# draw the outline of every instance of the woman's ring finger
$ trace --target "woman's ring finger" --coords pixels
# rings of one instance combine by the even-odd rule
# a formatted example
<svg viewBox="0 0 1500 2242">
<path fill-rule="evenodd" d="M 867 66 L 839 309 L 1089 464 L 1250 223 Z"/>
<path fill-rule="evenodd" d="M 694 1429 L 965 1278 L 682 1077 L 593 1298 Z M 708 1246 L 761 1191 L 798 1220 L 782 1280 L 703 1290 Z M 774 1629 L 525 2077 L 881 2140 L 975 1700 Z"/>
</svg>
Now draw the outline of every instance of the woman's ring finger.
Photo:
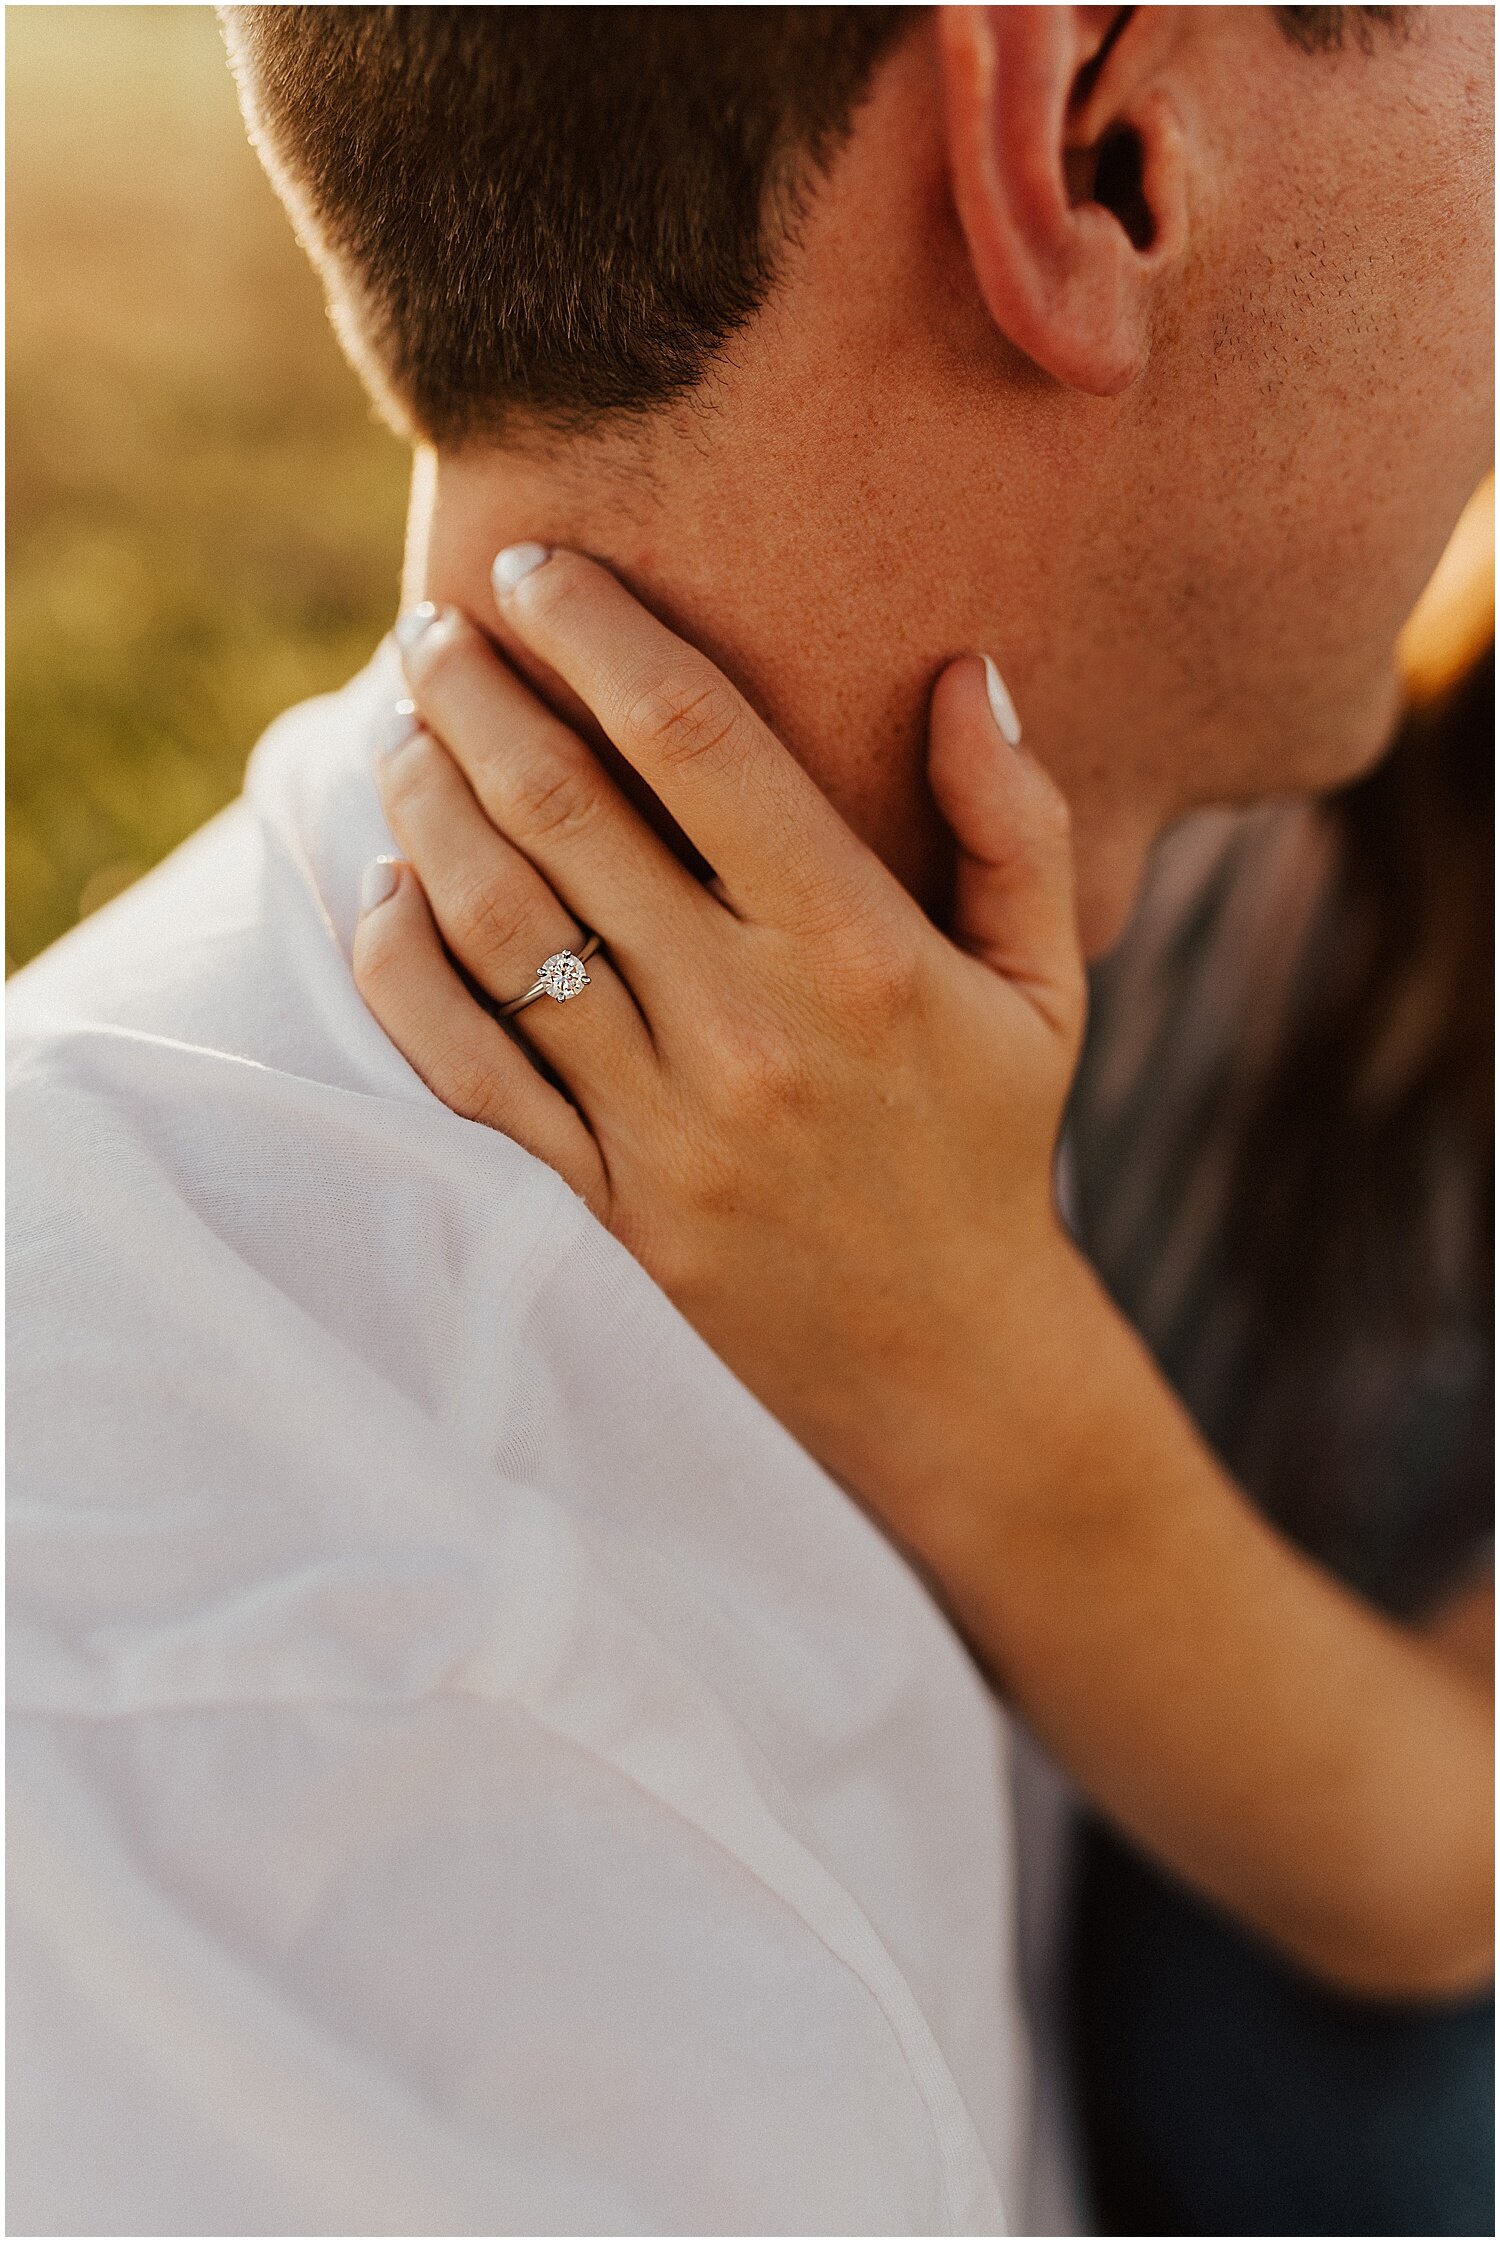
<svg viewBox="0 0 1500 2242">
<path fill-rule="evenodd" d="M 591 978 L 586 969 L 587 961 L 599 951 L 602 942 L 596 933 L 590 933 L 577 949 L 564 948 L 553 953 L 538 967 L 536 977 L 530 987 L 520 995 L 500 1005 L 500 1018 L 510 1018 L 545 996 L 561 1004 L 569 1001 L 589 985 Z"/>
<path fill-rule="evenodd" d="M 611 1074 L 652 1052 L 650 1037 L 632 994 L 599 946 L 585 966 L 578 959 L 589 941 L 533 865 L 491 826 L 447 750 L 430 733 L 419 732 L 380 762 L 381 792 L 392 833 L 422 883 L 443 942 L 487 1010 L 502 1017 L 514 1006 L 513 1026 L 564 1074 L 584 1102 L 595 1070 Z M 558 1001 L 537 1002 L 555 987 L 589 995 L 587 1036 L 562 1025 Z"/>
</svg>

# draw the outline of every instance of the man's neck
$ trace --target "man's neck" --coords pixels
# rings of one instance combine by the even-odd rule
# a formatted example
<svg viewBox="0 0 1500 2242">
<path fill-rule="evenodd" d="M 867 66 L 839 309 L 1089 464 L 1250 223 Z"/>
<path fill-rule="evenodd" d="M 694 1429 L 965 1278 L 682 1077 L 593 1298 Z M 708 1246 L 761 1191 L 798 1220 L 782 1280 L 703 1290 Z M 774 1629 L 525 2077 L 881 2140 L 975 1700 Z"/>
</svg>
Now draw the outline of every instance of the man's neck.
<svg viewBox="0 0 1500 2242">
<path fill-rule="evenodd" d="M 1119 738 L 1122 686 L 1103 682 L 1090 625 L 1092 589 L 1108 554 L 1109 413 L 1076 411 L 1000 337 L 977 287 L 951 196 L 935 41 L 911 38 L 884 68 L 849 143 L 799 219 L 796 245 L 766 305 L 727 342 L 696 393 L 617 432 L 418 460 L 405 594 L 459 602 L 504 643 L 487 576 L 495 551 L 519 539 L 571 545 L 604 560 L 660 617 L 721 665 L 850 823 L 929 912 L 944 911 L 952 847 L 925 780 L 928 705 L 935 678 L 956 655 L 990 653 L 1011 685 L 1032 745 L 1049 762 L 1074 807 L 1085 936 L 1097 948 L 1116 932 L 1162 803 Z"/>
<path fill-rule="evenodd" d="M 845 465 L 810 481 L 775 460 L 742 456 L 719 438 L 696 445 L 678 429 L 667 475 L 645 443 L 441 457 L 421 452 L 414 475 L 403 591 L 407 604 L 426 597 L 465 607 L 567 717 L 582 715 L 507 641 L 489 584 L 490 562 L 503 545 L 525 540 L 572 546 L 606 562 L 654 612 L 717 661 L 903 885 L 941 922 L 951 881 L 952 845 L 925 783 L 925 745 L 930 689 L 945 663 L 962 652 L 994 652 L 1017 690 L 1024 722 L 1046 695 L 1026 687 L 1057 663 L 1061 631 L 1040 632 L 1033 618 L 1062 613 L 1062 594 L 1020 556 L 1012 565 L 1033 596 L 1006 605 L 1004 638 L 997 645 L 986 572 L 934 525 L 899 511 L 913 481 L 910 455 L 883 480 L 880 437 L 873 432 L 859 467 L 865 502 L 854 502 Z M 1132 898 L 1147 845 L 1161 820 L 1154 797 L 1112 785 L 1107 739 L 1090 737 L 1077 770 L 1059 765 L 1046 734 L 1034 738 L 1073 801 L 1084 943 L 1095 952 L 1114 939 Z"/>
<path fill-rule="evenodd" d="M 906 639 L 898 612 L 871 613 L 872 552 L 862 566 L 852 553 L 820 567 L 815 556 L 839 542 L 809 533 L 797 551 L 797 493 L 767 506 L 769 471 L 742 480 L 720 448 L 710 459 L 686 449 L 668 488 L 648 457 L 583 449 L 565 456 L 511 452 L 456 458 L 420 453 L 414 475 L 404 585 L 405 600 L 429 598 L 464 606 L 526 670 L 526 656 L 507 642 L 489 585 L 489 564 L 500 547 L 523 539 L 574 547 L 608 563 L 651 609 L 719 663 L 905 886 L 929 909 L 942 911 L 951 851 L 924 782 L 926 701 L 947 646 L 930 653 Z M 531 671 L 531 682 L 556 701 L 548 679 Z"/>
</svg>

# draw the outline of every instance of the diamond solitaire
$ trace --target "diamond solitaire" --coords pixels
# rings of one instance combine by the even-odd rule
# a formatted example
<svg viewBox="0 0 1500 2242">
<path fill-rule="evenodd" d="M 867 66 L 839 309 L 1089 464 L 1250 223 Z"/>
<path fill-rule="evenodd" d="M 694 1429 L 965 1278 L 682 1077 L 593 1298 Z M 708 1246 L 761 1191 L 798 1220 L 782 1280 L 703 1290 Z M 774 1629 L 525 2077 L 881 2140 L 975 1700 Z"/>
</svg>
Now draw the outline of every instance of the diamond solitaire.
<svg viewBox="0 0 1500 2242">
<path fill-rule="evenodd" d="M 561 1004 L 575 996 L 590 983 L 590 976 L 585 969 L 585 961 L 601 947 L 599 935 L 590 932 L 581 942 L 579 953 L 564 948 L 553 954 L 539 967 L 533 985 L 521 995 L 500 1007 L 499 1018 L 508 1019 L 545 995 Z"/>
<path fill-rule="evenodd" d="M 572 952 L 565 949 L 551 955 L 539 968 L 537 978 L 546 994 L 559 1003 L 566 1002 L 589 984 L 590 978 L 581 959 Z"/>
</svg>

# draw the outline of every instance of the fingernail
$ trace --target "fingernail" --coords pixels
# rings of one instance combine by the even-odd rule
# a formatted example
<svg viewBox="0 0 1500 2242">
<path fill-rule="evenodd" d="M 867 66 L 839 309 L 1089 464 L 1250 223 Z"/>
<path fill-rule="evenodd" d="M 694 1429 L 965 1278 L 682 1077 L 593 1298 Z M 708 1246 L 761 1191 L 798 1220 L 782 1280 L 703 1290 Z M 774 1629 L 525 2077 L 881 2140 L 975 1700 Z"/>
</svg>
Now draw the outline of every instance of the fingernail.
<svg viewBox="0 0 1500 2242">
<path fill-rule="evenodd" d="M 551 549 L 538 543 L 519 543 L 501 550 L 492 565 L 492 580 L 497 596 L 503 599 L 527 576 L 545 563 L 551 556 Z"/>
<path fill-rule="evenodd" d="M 431 627 L 439 620 L 442 610 L 432 601 L 424 601 L 401 613 L 395 624 L 393 634 L 402 652 L 411 652 Z"/>
<path fill-rule="evenodd" d="M 983 657 L 989 705 L 997 727 L 1007 744 L 1013 748 L 1021 746 L 1022 729 L 1013 701 L 995 662 L 987 654 Z"/>
<path fill-rule="evenodd" d="M 361 915 L 367 914 L 390 898 L 399 883 L 402 860 L 399 856 L 383 855 L 372 861 L 367 867 L 362 878 L 360 896 Z"/>
<path fill-rule="evenodd" d="M 380 719 L 375 729 L 374 752 L 377 760 L 382 761 L 409 740 L 420 726 L 414 701 L 406 697 L 395 702 Z"/>
</svg>

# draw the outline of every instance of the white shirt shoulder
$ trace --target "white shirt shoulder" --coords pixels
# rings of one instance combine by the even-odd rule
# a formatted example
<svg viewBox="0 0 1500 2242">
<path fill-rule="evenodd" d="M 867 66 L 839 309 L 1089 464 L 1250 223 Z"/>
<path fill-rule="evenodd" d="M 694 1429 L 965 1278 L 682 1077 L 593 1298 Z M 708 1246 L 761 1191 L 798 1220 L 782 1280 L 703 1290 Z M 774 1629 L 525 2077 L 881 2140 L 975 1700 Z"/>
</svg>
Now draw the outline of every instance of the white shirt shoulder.
<svg viewBox="0 0 1500 2242">
<path fill-rule="evenodd" d="M 716 1359 L 554 1174 L 434 1101 L 358 1003 L 346 960 L 360 870 L 388 842 L 367 764 L 371 723 L 395 686 L 389 648 L 344 695 L 285 718 L 256 752 L 241 803 L 11 985 L 11 2229 L 37 2233 L 996 2232 L 1024 2224 L 1025 2058 L 1013 1967 L 1010 1836 L 1001 1719 L 939 1611 L 882 1538 Z"/>
</svg>

